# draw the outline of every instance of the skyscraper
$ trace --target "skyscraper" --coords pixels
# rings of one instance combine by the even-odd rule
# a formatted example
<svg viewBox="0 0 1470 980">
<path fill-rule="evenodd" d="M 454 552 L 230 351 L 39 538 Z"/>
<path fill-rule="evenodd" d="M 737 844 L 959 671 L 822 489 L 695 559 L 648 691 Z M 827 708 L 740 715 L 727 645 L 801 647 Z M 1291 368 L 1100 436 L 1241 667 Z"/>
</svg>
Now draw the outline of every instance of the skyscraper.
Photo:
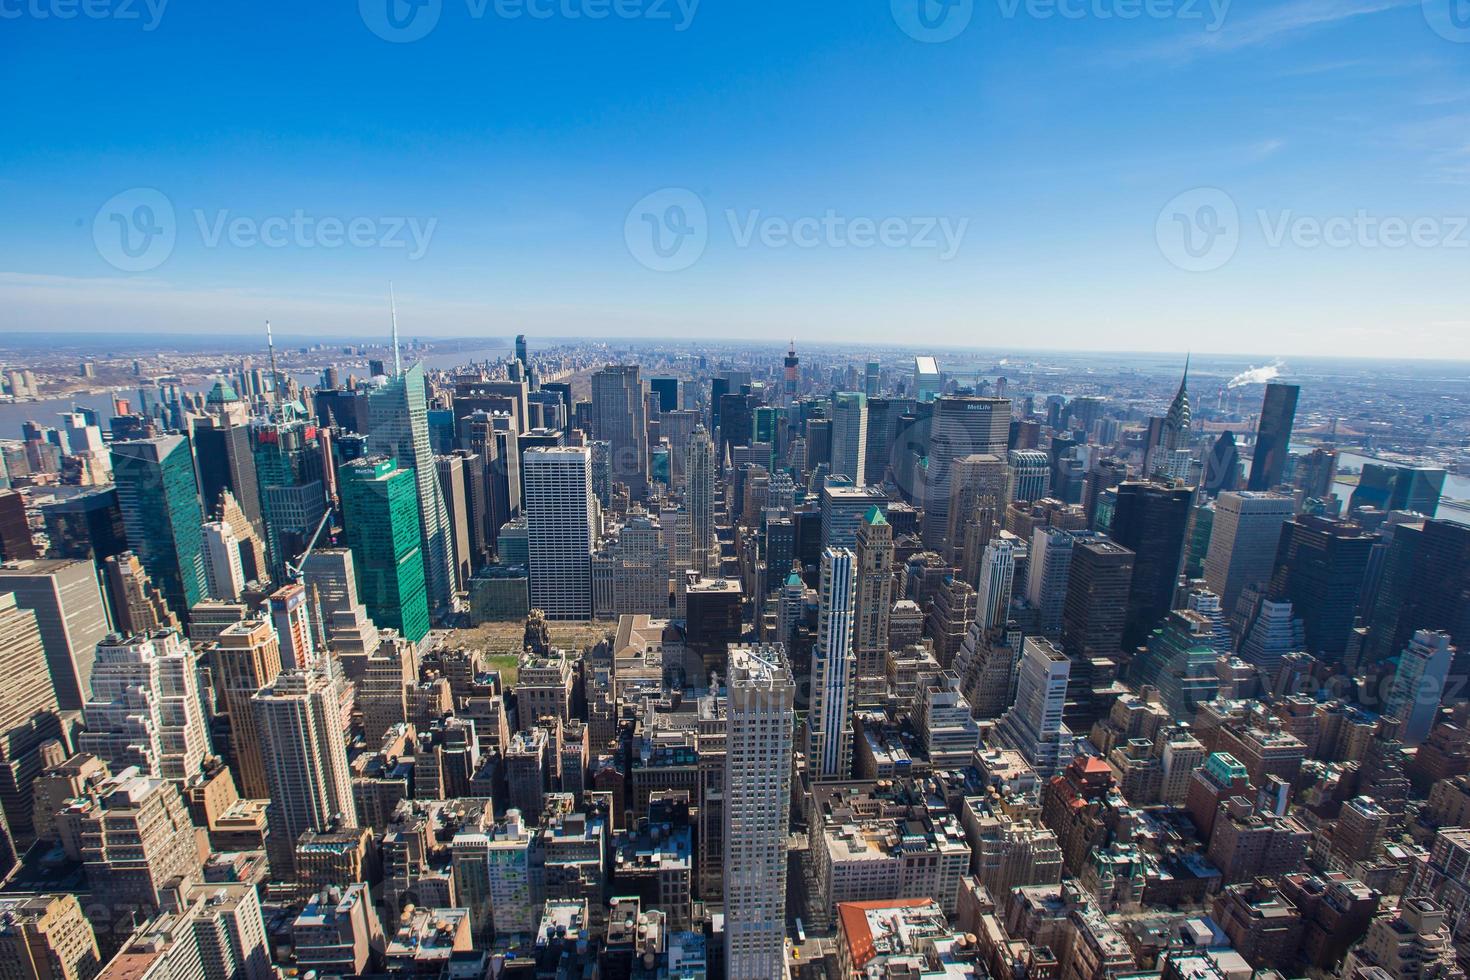
<svg viewBox="0 0 1470 980">
<path fill-rule="evenodd" d="M 72 497 L 46 504 L 41 507 L 53 557 L 91 559 L 99 563 L 127 549 L 126 534 L 114 486 L 84 492 Z"/>
<path fill-rule="evenodd" d="M 1418 630 L 1400 656 L 1387 699 L 1385 715 L 1403 720 L 1400 737 L 1407 745 L 1420 745 L 1428 734 L 1439 711 L 1443 691 L 1455 651 L 1450 645 L 1449 635 L 1441 631 Z"/>
<path fill-rule="evenodd" d="M 889 646 L 888 632 L 892 598 L 894 545 L 892 529 L 877 506 L 870 509 L 857 530 L 854 552 L 857 578 L 855 589 L 853 645 L 857 674 L 861 678 L 884 677 Z"/>
<path fill-rule="evenodd" d="M 41 632 L 35 612 L 19 607 L 13 594 L 0 592 L 0 650 L 4 651 L 5 684 L 0 686 L 0 809 L 18 851 L 28 846 L 33 838 L 33 781 L 42 769 L 41 748 L 47 740 L 62 738 L 57 699 L 48 669 Z"/>
<path fill-rule="evenodd" d="M 200 531 L 202 516 L 189 444 L 181 435 L 167 435 L 112 444 L 114 477 L 129 544 L 177 617 L 186 621 L 190 607 L 207 595 Z"/>
<path fill-rule="evenodd" d="M 1339 661 L 1347 648 L 1370 555 L 1380 536 L 1365 532 L 1356 524 L 1307 515 L 1302 515 L 1283 524 L 1268 595 L 1271 600 L 1291 602 L 1296 615 L 1301 618 L 1308 652 L 1330 662 Z"/>
<path fill-rule="evenodd" d="M 201 772 L 204 759 L 212 752 L 205 725 L 193 651 L 178 630 L 170 630 L 123 638 L 114 634 L 98 645 L 92 675 L 92 696 L 85 708 L 86 730 L 80 738 L 79 749 L 103 759 L 114 774 L 134 765 L 144 774 L 183 783 Z"/>
<path fill-rule="evenodd" d="M 425 383 L 422 365 L 416 363 L 378 387 L 370 389 L 369 400 L 371 424 L 369 447 L 374 453 L 396 458 L 398 465 L 412 471 L 416 480 L 425 583 L 431 611 L 452 606 L 459 584 L 456 575 L 450 529 L 428 432 Z"/>
<path fill-rule="evenodd" d="M 321 671 L 293 671 L 280 674 L 271 685 L 259 691 L 251 700 L 259 732 L 265 744 L 264 760 L 271 803 L 266 815 L 269 823 L 268 851 L 273 875 L 279 879 L 293 870 L 296 839 L 304 832 L 357 827 L 357 819 L 346 755 L 337 682 Z"/>
<path fill-rule="evenodd" d="M 1270 579 L 1283 523 L 1294 515 L 1294 503 L 1291 497 L 1278 493 L 1245 491 L 1220 493 L 1216 501 L 1212 531 L 1204 563 L 1204 576 L 1209 589 L 1220 597 L 1221 608 L 1227 619 L 1233 615 L 1241 592 L 1247 586 L 1264 584 Z"/>
<path fill-rule="evenodd" d="M 1075 541 L 1063 611 L 1062 635 L 1063 649 L 1075 660 L 1088 660 L 1099 657 L 1117 658 L 1121 652 L 1134 562 L 1134 552 L 1106 538 L 1097 537 Z"/>
<path fill-rule="evenodd" d="M 998 454 L 976 453 L 961 457 L 952 463 L 950 511 L 946 538 L 951 562 L 956 564 L 964 546 L 966 526 L 976 517 L 977 508 L 983 508 L 994 514 L 1003 514 L 1008 497 L 1008 486 L 1010 471 L 1006 458 Z"/>
<path fill-rule="evenodd" d="M 40 554 L 36 546 L 27 520 L 25 499 L 19 491 L 0 488 L 0 561 L 25 560 L 39 558 Z"/>
<path fill-rule="evenodd" d="M 252 420 L 249 430 L 264 522 L 271 575 L 278 580 L 284 578 L 286 563 L 295 561 L 319 525 L 326 506 L 325 459 L 317 427 L 306 419 L 279 413 L 271 418 Z"/>
<path fill-rule="evenodd" d="M 277 635 L 281 653 L 283 670 L 305 669 L 316 665 L 317 654 L 314 641 L 314 632 L 310 617 L 305 586 L 298 583 L 289 583 L 273 591 L 268 599 L 268 607 Z"/>
<path fill-rule="evenodd" d="M 60 707 L 64 710 L 78 710 L 91 695 L 90 679 L 96 646 L 108 634 L 108 617 L 98 581 L 96 567 L 92 561 L 50 559 L 20 562 L 14 567 L 0 568 L 0 592 L 13 592 L 18 607 L 34 611 L 41 634 L 51 678 Z"/>
<path fill-rule="evenodd" d="M 464 459 L 457 455 L 442 455 L 435 458 L 439 482 L 450 530 L 450 535 L 457 578 L 463 588 L 467 588 L 469 580 L 476 569 L 471 544 L 472 529 L 470 491 Z"/>
<path fill-rule="evenodd" d="M 1299 393 L 1299 386 L 1273 382 L 1266 386 L 1261 413 L 1258 422 L 1247 489 L 1254 491 L 1269 491 L 1283 482 Z"/>
<path fill-rule="evenodd" d="M 859 486 L 864 482 L 866 474 L 866 451 L 868 420 L 866 397 L 862 392 L 838 392 L 833 398 L 831 473 L 835 476 L 844 476 Z"/>
<path fill-rule="evenodd" d="M 1175 452 L 1189 449 L 1191 421 L 1191 409 L 1187 390 L 1188 370 L 1189 365 L 1187 357 L 1183 376 L 1178 389 L 1163 420 L 1158 445 L 1151 448 L 1151 458 L 1146 461 L 1146 471 L 1150 475 L 1162 472 L 1172 474 L 1174 467 L 1173 459 Z"/>
<path fill-rule="evenodd" d="M 829 548 L 823 551 L 819 592 L 818 635 L 812 654 L 811 671 L 812 700 L 808 720 L 809 746 L 807 756 L 812 778 L 819 780 L 843 780 L 851 777 L 853 734 L 850 707 L 858 667 L 853 651 L 853 618 L 855 591 L 855 558 L 850 550 Z"/>
<path fill-rule="evenodd" d="M 1011 403 L 1008 399 L 984 398 L 969 396 L 943 396 L 935 400 L 930 427 L 929 462 L 924 497 L 925 518 L 923 532 L 926 547 L 943 550 L 949 527 L 949 513 L 953 464 L 958 458 L 977 453 L 1007 454 L 1008 448 Z"/>
<path fill-rule="evenodd" d="M 216 512 L 221 494 L 228 490 L 239 504 L 259 536 L 264 537 L 266 533 L 259 495 L 259 484 L 248 429 L 244 424 L 234 424 L 228 416 L 221 414 L 203 419 L 192 431 L 199 474 L 201 495 L 205 514 Z M 233 389 L 227 389 L 227 395 L 234 395 Z"/>
<path fill-rule="evenodd" d="M 606 367 L 593 374 L 591 381 L 593 437 L 611 443 L 611 478 L 628 486 L 631 499 L 638 500 L 646 496 L 648 479 L 648 450 L 644 395 L 637 365 L 616 365 Z"/>
<path fill-rule="evenodd" d="M 713 560 L 715 485 L 715 455 L 714 446 L 707 430 L 701 425 L 696 425 L 688 445 L 685 467 L 685 498 L 690 521 L 690 568 L 702 575 L 713 575 L 718 571 L 717 562 Z"/>
<path fill-rule="evenodd" d="M 351 461 L 341 467 L 339 475 L 347 542 L 353 553 L 360 594 L 371 618 L 378 627 L 395 629 L 415 643 L 428 632 L 429 622 L 420 517 L 418 511 L 418 483 L 413 472 L 399 467 L 396 460 L 376 457 Z"/>
<path fill-rule="evenodd" d="M 525 502 L 530 569 L 529 584 L 531 607 L 542 610 L 549 619 L 590 619 L 592 615 L 591 590 L 591 559 L 595 538 L 595 512 L 591 486 L 590 451 L 584 447 L 532 448 L 525 453 Z"/>
<path fill-rule="evenodd" d="M 1006 501 L 1024 501 L 1033 502 L 1048 496 L 1050 489 L 1050 477 L 1051 465 L 1047 453 L 1039 450 L 1010 450 L 1008 454 L 1010 477 Z"/>
<path fill-rule="evenodd" d="M 204 562 L 208 592 L 212 598 L 228 601 L 238 600 L 246 584 L 241 557 L 240 544 L 231 527 L 223 522 L 210 522 L 202 526 L 202 554 Z"/>
<path fill-rule="evenodd" d="M 151 580 L 135 553 L 126 551 L 103 561 L 103 568 L 107 591 L 114 616 L 114 624 L 119 631 L 128 634 L 151 631 L 161 626 L 178 626 L 180 621 L 170 610 L 164 597 Z"/>
<path fill-rule="evenodd" d="M 1371 507 L 1384 511 L 1408 511 L 1432 517 L 1436 514 L 1447 473 L 1443 468 L 1428 466 L 1401 466 L 1369 462 L 1363 464 L 1358 483 L 1350 497 L 1348 504 L 1349 513 L 1360 507 Z"/>
<path fill-rule="evenodd" d="M 726 976 L 730 980 L 769 980 L 785 973 L 785 907 L 787 862 L 786 845 L 790 799 L 795 686 L 781 646 L 730 648 L 725 753 L 725 781 L 723 830 Z"/>
<path fill-rule="evenodd" d="M 1002 717 L 994 736 L 999 744 L 1020 751 L 1043 779 L 1049 778 L 1059 771 L 1070 748 L 1071 734 L 1062 721 L 1070 670 L 1069 658 L 1044 638 L 1028 637 L 1023 642 L 1014 703 Z"/>
<path fill-rule="evenodd" d="M 1427 520 L 1420 524 L 1408 523 L 1394 527 L 1393 542 L 1386 559 L 1384 573 L 1372 613 L 1368 647 L 1371 659 L 1382 659 L 1404 648 L 1418 628 L 1449 632 L 1453 644 L 1463 650 L 1470 641 L 1470 606 L 1465 597 L 1470 594 L 1470 526 L 1449 520 Z"/>
<path fill-rule="evenodd" d="M 270 796 L 262 743 L 251 699 L 259 690 L 272 684 L 281 671 L 281 659 L 277 635 L 268 617 L 257 616 L 226 626 L 210 649 L 212 678 L 220 710 L 229 717 L 231 752 L 234 772 L 242 795 L 247 798 L 264 799 Z"/>
<path fill-rule="evenodd" d="M 1081 537 L 1091 536 L 1094 532 L 1078 532 L 1050 526 L 1042 526 L 1034 529 L 1027 560 L 1027 575 L 1026 600 L 1038 611 L 1040 635 L 1054 640 L 1060 638 L 1064 608 L 1074 543 Z"/>
<path fill-rule="evenodd" d="M 1016 568 L 1016 556 L 1012 537 L 996 537 L 987 544 L 982 561 L 979 588 L 979 608 L 976 622 L 980 624 L 982 631 L 995 627 L 1004 627 L 1008 618 Z"/>
<path fill-rule="evenodd" d="M 1125 649 L 1132 650 L 1147 642 L 1149 635 L 1171 609 L 1183 560 L 1184 545 L 1194 488 L 1166 486 L 1158 483 L 1126 481 L 1118 486 L 1114 514 L 1109 534 L 1114 540 L 1135 553 L 1123 643 Z"/>
</svg>

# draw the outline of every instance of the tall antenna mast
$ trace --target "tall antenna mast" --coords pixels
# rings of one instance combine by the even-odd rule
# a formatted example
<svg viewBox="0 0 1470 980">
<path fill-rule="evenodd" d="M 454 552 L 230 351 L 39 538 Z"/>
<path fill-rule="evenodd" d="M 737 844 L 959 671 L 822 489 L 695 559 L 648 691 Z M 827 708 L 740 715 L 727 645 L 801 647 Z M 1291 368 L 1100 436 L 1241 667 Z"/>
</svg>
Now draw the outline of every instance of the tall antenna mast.
<svg viewBox="0 0 1470 980">
<path fill-rule="evenodd" d="M 394 366 L 394 376 L 396 377 L 401 374 L 401 364 L 399 348 L 399 339 L 396 312 L 396 301 L 392 284 L 390 280 L 390 308 L 392 323 L 392 339 Z"/>
<path fill-rule="evenodd" d="M 277 370 L 271 323 L 268 319 L 266 325 L 273 388 L 272 395 L 273 400 L 279 404 L 280 400 L 280 378 Z"/>
</svg>

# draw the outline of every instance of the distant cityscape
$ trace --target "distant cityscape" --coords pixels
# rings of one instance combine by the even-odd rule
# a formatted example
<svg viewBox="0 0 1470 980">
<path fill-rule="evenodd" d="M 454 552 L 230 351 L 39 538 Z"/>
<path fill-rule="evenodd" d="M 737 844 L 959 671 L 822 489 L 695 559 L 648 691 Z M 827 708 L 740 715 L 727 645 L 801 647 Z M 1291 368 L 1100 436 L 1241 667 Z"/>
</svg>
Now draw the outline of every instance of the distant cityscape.
<svg viewBox="0 0 1470 980">
<path fill-rule="evenodd" d="M 280 336 L 263 324 L 259 338 L 5 338 L 0 349 L 0 725 L 0 978 L 22 980 L 253 980 L 352 977 L 464 980 L 1277 980 L 1464 980 L 1470 957 L 1470 432 L 1462 363 L 903 347 L 669 339 L 399 338 L 396 308 L 382 337 L 354 343 Z"/>
</svg>

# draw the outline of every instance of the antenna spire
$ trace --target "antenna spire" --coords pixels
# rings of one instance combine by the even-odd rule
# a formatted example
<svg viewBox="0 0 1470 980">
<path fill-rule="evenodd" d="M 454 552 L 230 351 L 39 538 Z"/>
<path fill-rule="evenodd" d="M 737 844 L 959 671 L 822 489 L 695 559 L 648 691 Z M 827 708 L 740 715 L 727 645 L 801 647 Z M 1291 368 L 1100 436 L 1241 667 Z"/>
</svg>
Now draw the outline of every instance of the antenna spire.
<svg viewBox="0 0 1470 980">
<path fill-rule="evenodd" d="M 268 319 L 266 325 L 269 354 L 273 389 L 272 394 L 273 400 L 280 404 L 280 377 L 277 370 L 271 323 Z"/>
<path fill-rule="evenodd" d="M 392 324 L 392 338 L 394 369 L 395 378 L 402 373 L 399 346 L 399 338 L 396 314 L 396 301 L 392 281 L 390 281 L 390 308 Z"/>
</svg>

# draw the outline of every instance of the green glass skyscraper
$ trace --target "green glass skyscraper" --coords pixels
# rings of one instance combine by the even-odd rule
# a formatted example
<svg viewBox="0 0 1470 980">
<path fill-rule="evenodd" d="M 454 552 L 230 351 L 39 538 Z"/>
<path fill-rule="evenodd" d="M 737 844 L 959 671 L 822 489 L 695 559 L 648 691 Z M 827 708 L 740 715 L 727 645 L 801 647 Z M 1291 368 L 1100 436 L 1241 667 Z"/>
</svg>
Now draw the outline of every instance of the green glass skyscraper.
<svg viewBox="0 0 1470 980">
<path fill-rule="evenodd" d="M 206 596 L 201 530 L 203 521 L 190 445 L 182 435 L 172 434 L 154 438 L 117 442 L 111 446 L 113 473 L 128 543 L 137 554 L 155 585 L 161 590 L 174 614 L 186 622 L 192 606 Z"/>
<path fill-rule="evenodd" d="M 414 364 L 399 374 L 367 389 L 370 422 L 369 445 L 370 452 L 392 457 L 415 475 L 421 545 L 430 605 L 435 609 L 451 607 L 459 587 L 450 536 L 449 518 L 444 503 L 428 431 L 424 373 L 421 364 Z"/>
<path fill-rule="evenodd" d="M 429 617 L 422 552 L 417 481 L 413 470 L 400 468 L 396 460 L 381 456 L 351 461 L 340 468 L 339 481 L 348 545 L 352 551 L 359 592 L 371 618 L 379 627 L 396 629 L 407 639 L 418 642 L 429 630 Z"/>
</svg>

